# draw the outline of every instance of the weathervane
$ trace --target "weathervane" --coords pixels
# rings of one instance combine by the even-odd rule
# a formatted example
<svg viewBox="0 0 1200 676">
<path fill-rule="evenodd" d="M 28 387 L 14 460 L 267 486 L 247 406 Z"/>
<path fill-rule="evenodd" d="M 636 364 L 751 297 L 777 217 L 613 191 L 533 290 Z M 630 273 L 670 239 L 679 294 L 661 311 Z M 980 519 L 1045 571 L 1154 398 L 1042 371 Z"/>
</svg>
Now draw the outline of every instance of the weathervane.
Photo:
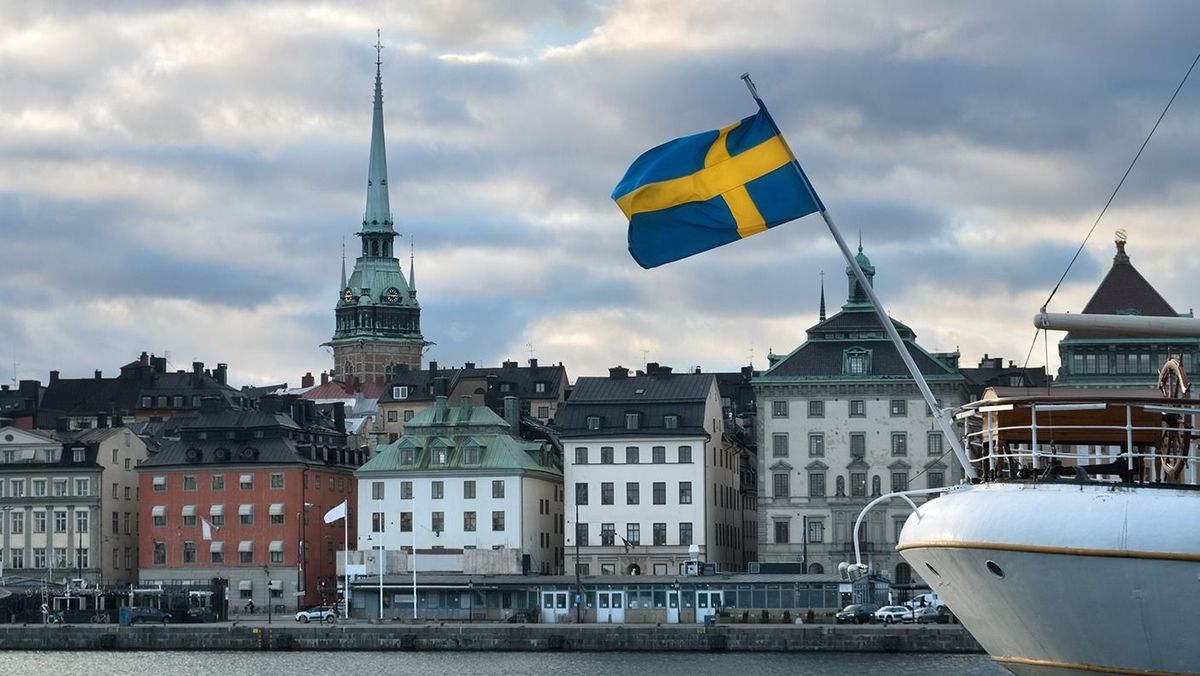
<svg viewBox="0 0 1200 676">
<path fill-rule="evenodd" d="M 381 43 L 380 31 L 381 30 L 377 29 L 377 42 L 375 46 L 377 53 L 377 65 L 381 65 L 381 51 L 384 47 Z"/>
</svg>

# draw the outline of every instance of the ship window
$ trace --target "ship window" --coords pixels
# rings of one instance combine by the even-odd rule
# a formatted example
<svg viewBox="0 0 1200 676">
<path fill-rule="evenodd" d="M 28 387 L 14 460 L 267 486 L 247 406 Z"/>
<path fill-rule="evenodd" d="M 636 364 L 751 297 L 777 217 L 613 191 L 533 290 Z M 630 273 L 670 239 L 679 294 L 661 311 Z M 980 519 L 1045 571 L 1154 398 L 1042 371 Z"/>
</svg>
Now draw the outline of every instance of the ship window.
<svg viewBox="0 0 1200 676">
<path fill-rule="evenodd" d="M 989 571 L 996 576 L 1002 579 L 1005 575 L 1003 571 L 998 564 L 991 560 L 986 561 L 986 566 Z"/>
</svg>

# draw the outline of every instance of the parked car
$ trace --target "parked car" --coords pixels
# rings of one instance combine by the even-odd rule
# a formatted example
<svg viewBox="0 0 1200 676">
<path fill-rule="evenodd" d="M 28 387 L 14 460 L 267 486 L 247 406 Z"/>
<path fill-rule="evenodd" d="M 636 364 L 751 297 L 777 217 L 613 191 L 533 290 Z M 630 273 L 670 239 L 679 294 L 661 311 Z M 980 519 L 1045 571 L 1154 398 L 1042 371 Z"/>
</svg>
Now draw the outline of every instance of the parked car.
<svg viewBox="0 0 1200 676">
<path fill-rule="evenodd" d="M 837 624 L 850 623 L 859 624 L 871 622 L 874 618 L 874 613 L 879 607 L 873 604 L 852 604 L 835 614 Z"/>
<path fill-rule="evenodd" d="M 172 617 L 170 613 L 156 608 L 137 606 L 133 606 L 130 610 L 130 624 L 134 624 L 151 622 L 166 624 L 171 623 Z"/>
<path fill-rule="evenodd" d="M 331 623 L 335 622 L 337 618 L 337 612 L 335 608 L 331 606 L 317 606 L 297 612 L 295 617 L 296 621 L 303 623 L 308 623 L 313 620 Z"/>
<path fill-rule="evenodd" d="M 218 622 L 218 614 L 210 608 L 204 607 L 193 607 L 188 609 L 184 618 L 186 622 L 193 623 L 199 623 Z"/>
<path fill-rule="evenodd" d="M 922 624 L 936 623 L 939 624 L 946 624 L 951 622 L 951 614 L 948 608 L 943 605 L 938 606 L 929 606 L 917 609 L 912 613 L 911 617 L 907 617 L 902 621 Z"/>
<path fill-rule="evenodd" d="M 883 607 L 876 611 L 874 615 L 876 621 L 882 622 L 887 624 L 905 621 L 905 618 L 913 615 L 913 610 L 906 606 L 893 605 Z"/>
</svg>

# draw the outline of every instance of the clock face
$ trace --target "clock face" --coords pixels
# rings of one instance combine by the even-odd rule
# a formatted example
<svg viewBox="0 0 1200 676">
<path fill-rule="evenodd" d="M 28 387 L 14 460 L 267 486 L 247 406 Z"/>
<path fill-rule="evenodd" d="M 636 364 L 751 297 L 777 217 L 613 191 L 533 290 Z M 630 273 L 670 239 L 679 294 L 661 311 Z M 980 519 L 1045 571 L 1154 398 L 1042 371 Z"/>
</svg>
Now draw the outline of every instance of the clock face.
<svg viewBox="0 0 1200 676">
<path fill-rule="evenodd" d="M 352 302 L 354 297 L 351 288 L 346 288 L 343 294 L 344 302 L 348 304 Z"/>
<path fill-rule="evenodd" d="M 385 296 L 386 301 L 390 303 L 395 303 L 399 302 L 400 297 L 397 289 L 393 287 L 387 290 Z"/>
</svg>

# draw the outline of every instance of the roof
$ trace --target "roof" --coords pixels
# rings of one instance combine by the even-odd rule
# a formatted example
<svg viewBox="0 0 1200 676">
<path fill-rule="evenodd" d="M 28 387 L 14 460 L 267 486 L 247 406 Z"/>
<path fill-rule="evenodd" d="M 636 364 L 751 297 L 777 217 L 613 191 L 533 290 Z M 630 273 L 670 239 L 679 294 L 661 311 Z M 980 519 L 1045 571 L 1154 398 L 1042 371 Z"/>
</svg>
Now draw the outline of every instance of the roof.
<svg viewBox="0 0 1200 676">
<path fill-rule="evenodd" d="M 822 340 L 806 342 L 763 374 L 761 378 L 781 377 L 802 378 L 827 378 L 873 380 L 884 378 L 912 378 L 894 345 L 888 339 L 847 339 L 834 341 Z M 922 374 L 929 376 L 958 374 L 957 368 L 936 359 L 913 342 L 905 340 L 906 349 Z M 870 351 L 870 371 L 862 375 L 845 374 L 844 367 L 846 349 L 859 348 Z"/>
<path fill-rule="evenodd" d="M 1125 242 L 1119 240 L 1116 244 L 1117 252 L 1114 256 L 1112 266 L 1083 309 L 1083 314 L 1105 314 L 1174 317 L 1180 316 L 1132 264 L 1125 250 Z M 1097 337 L 1112 337 L 1108 334 L 1076 330 L 1067 334 L 1066 340 Z"/>
<path fill-rule="evenodd" d="M 577 380 L 567 405 L 595 403 L 668 403 L 705 402 L 715 381 L 714 374 L 672 373 L 660 375 L 644 375 L 620 377 L 582 377 Z"/>
<path fill-rule="evenodd" d="M 515 362 L 506 360 L 501 367 L 477 367 L 470 362 L 461 368 L 437 368 L 436 362 L 431 362 L 429 369 L 413 370 L 403 370 L 394 374 L 379 398 L 382 403 L 402 402 L 433 401 L 437 395 L 483 394 L 487 396 L 515 396 L 521 399 L 540 399 L 555 398 L 569 386 L 566 371 L 562 364 L 540 365 L 532 359 L 529 366 L 520 366 Z M 393 387 L 408 387 L 407 396 L 401 399 L 392 397 Z M 545 385 L 543 392 L 538 392 L 536 387 L 539 382 Z M 441 390 L 438 386 L 439 378 L 445 379 Z"/>
<path fill-rule="evenodd" d="M 714 374 L 694 373 L 675 374 L 652 368 L 652 375 L 620 376 L 626 370 L 619 368 L 611 370 L 617 377 L 582 377 L 576 382 L 571 398 L 558 408 L 554 423 L 563 438 L 630 436 L 704 436 L 708 434 L 704 426 L 707 421 L 706 407 L 709 395 L 718 381 Z M 640 414 L 635 428 L 629 428 L 626 420 L 626 413 Z M 674 427 L 667 428 L 667 416 L 675 416 Z M 597 417 L 600 421 L 589 426 L 588 419 Z"/>
</svg>

